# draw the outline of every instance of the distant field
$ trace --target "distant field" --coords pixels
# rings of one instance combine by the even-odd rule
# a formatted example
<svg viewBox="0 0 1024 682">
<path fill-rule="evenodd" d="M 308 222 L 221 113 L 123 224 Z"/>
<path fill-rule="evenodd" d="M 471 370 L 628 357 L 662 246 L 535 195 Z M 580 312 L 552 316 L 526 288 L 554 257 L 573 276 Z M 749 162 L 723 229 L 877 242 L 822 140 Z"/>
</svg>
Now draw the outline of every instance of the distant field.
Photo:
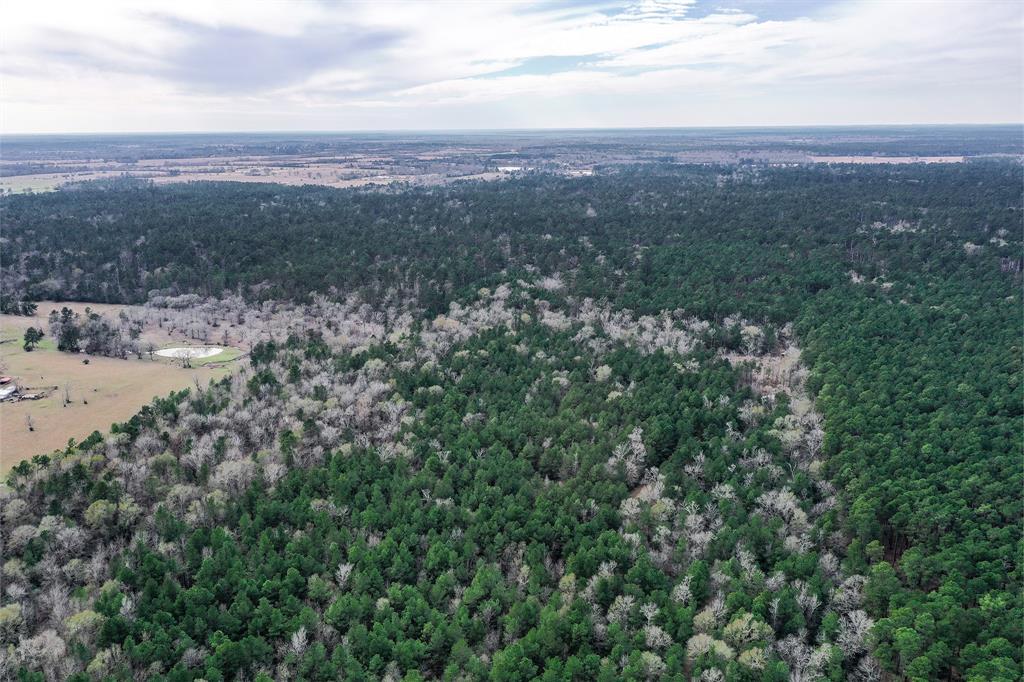
<svg viewBox="0 0 1024 682">
<path fill-rule="evenodd" d="M 962 163 L 966 160 L 964 156 L 890 156 L 868 155 L 855 155 L 853 156 L 813 156 L 809 157 L 811 161 L 818 163 L 868 164 L 901 164 L 924 163 Z"/>
<path fill-rule="evenodd" d="M 0 175 L 0 192 L 18 193 L 52 191 L 67 183 L 116 178 L 126 175 L 163 184 L 197 181 L 221 181 L 259 183 L 276 183 L 286 185 L 318 185 L 340 188 L 399 182 L 435 184 L 462 179 L 494 180 L 508 174 L 486 171 L 484 166 L 450 168 L 434 164 L 427 169 L 406 165 L 395 168 L 386 160 L 362 156 L 340 161 L 304 156 L 241 156 L 201 159 L 148 159 L 133 163 L 92 162 L 88 161 L 64 162 L 63 172 Z"/>
<path fill-rule="evenodd" d="M 61 175 L 53 174 L 39 174 L 37 175 L 11 176 L 0 178 L 0 192 L 23 193 L 30 192 L 43 192 L 52 191 L 68 180 Z"/>
<path fill-rule="evenodd" d="M 52 341 L 47 339 L 32 353 L 23 351 L 21 339 L 24 329 L 33 324 L 39 326 L 39 319 L 0 316 L 0 373 L 15 377 L 25 388 L 52 387 L 49 396 L 39 400 L 0 404 L 0 476 L 20 460 L 66 446 L 69 438 L 82 439 L 95 430 L 106 432 L 112 423 L 126 421 L 153 398 L 194 385 L 197 378 L 203 385 L 232 371 L 232 366 L 223 363 L 239 356 L 242 352 L 231 347 L 186 369 L 172 361 L 164 359 L 119 359 L 63 353 L 55 350 Z M 69 386 L 71 402 L 67 407 L 62 406 L 64 386 Z M 27 417 L 31 417 L 35 431 L 28 430 Z"/>
<path fill-rule="evenodd" d="M 13 175 L 0 177 L 0 192 L 7 192 L 15 194 L 30 192 L 44 192 L 53 191 L 62 185 L 69 183 L 115 178 L 124 175 L 119 171 L 99 171 L 85 171 L 69 173 L 45 173 L 26 175 Z M 145 177 L 146 174 L 135 174 L 136 177 Z"/>
<path fill-rule="evenodd" d="M 459 180 L 499 180 L 530 169 L 575 177 L 599 173 L 602 167 L 654 163 L 736 164 L 750 162 L 796 164 L 828 163 L 872 164 L 958 163 L 977 157 L 1020 157 L 1018 126 L 947 127 L 923 129 L 901 126 L 854 129 L 699 129 L 611 131 L 579 131 L 572 134 L 513 131 L 446 136 L 407 134 L 399 135 L 290 134 L 282 138 L 275 135 L 215 134 L 200 136 L 83 136 L 76 139 L 10 136 L 5 141 L 5 158 L 0 159 L 0 191 L 7 193 L 46 192 L 68 183 L 128 176 L 161 184 L 201 181 L 216 181 L 344 188 L 397 183 L 440 185 Z"/>
<path fill-rule="evenodd" d="M 0 176 L 0 191 L 15 193 L 52 191 L 67 183 L 116 178 L 126 175 L 160 184 L 211 181 L 254 183 L 274 183 L 293 186 L 314 185 L 342 188 L 403 183 L 434 185 L 460 180 L 495 180 L 509 177 L 515 167 L 501 167 L 496 171 L 480 165 L 467 168 L 402 166 L 398 169 L 374 166 L 380 160 L 360 158 L 340 163 L 312 157 L 225 157 L 204 160 L 192 159 L 155 159 L 120 166 L 117 170 L 105 170 L 108 161 L 91 166 L 82 162 L 74 172 Z M 903 164 L 914 163 L 961 163 L 965 156 L 883 156 L 879 155 L 817 156 L 788 151 L 758 152 L 746 152 L 747 157 L 776 162 L 801 163 Z M 729 163 L 738 160 L 735 154 L 713 150 L 698 152 L 679 152 L 674 160 L 683 163 Z M 625 163 L 639 160 L 628 156 L 622 157 L 594 158 L 577 167 L 562 167 L 561 172 L 569 177 L 593 174 L 592 164 L 598 161 Z"/>
</svg>

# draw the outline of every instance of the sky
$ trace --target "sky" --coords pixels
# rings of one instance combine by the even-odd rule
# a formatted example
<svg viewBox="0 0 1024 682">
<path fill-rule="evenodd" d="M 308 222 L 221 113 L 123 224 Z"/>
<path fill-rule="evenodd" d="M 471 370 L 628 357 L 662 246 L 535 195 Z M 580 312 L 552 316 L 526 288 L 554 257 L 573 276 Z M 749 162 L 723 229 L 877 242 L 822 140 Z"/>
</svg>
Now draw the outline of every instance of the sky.
<svg viewBox="0 0 1024 682">
<path fill-rule="evenodd" d="M 477 2 L 334 2 L 311 0 L 88 0 L 33 0 L 0 4 L 0 133 L 71 132 L 381 130 L 987 123 L 1018 123 L 1024 120 L 1024 3 L 1016 1 L 853 0 L 849 1 L 688 0 Z"/>
</svg>

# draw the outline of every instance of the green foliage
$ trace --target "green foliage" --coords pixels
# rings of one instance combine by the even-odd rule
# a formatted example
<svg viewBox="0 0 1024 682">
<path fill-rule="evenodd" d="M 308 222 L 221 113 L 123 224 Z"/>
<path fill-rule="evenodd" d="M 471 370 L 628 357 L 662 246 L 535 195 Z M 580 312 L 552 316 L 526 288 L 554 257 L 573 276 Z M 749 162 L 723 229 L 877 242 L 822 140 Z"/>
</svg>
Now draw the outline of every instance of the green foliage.
<svg viewBox="0 0 1024 682">
<path fill-rule="evenodd" d="M 888 673 L 910 679 L 1012 680 L 1021 677 L 1021 504 L 1020 166 L 1001 162 L 956 165 L 863 168 L 657 167 L 573 180 L 537 175 L 506 183 L 470 184 L 393 193 L 204 183 L 4 198 L 0 218 L 11 227 L 10 262 L 33 298 L 54 295 L 104 301 L 141 301 L 151 290 L 306 300 L 311 291 L 358 293 L 371 305 L 412 300 L 423 325 L 454 301 L 471 304 L 479 288 L 558 272 L 564 285 L 537 292 L 514 329 L 486 328 L 425 364 L 415 350 L 381 342 L 367 352 L 334 354 L 318 334 L 256 344 L 242 390 L 214 386 L 188 403 L 189 415 L 214 416 L 229 400 L 251 405 L 292 396 L 310 380 L 310 367 L 340 375 L 373 374 L 419 412 L 384 449 L 346 429 L 320 459 L 309 456 L 308 442 L 321 426 L 306 414 L 275 426 L 268 442 L 290 466 L 270 485 L 257 447 L 224 468 L 226 440 L 211 445 L 211 462 L 192 471 L 186 457 L 208 432 L 171 437 L 185 394 L 160 401 L 113 430 L 126 462 L 150 457 L 130 448 L 143 431 L 174 453 L 152 473 L 151 489 L 166 497 L 173 484 L 184 503 L 156 505 L 144 521 L 160 546 L 129 542 L 143 502 L 122 495 L 116 479 L 93 478 L 90 462 L 21 464 L 12 471 L 12 484 L 39 508 L 92 529 L 120 548 L 112 571 L 125 590 L 103 591 L 75 625 L 83 647 L 117 648 L 131 670 L 155 670 L 166 680 L 255 678 L 279 664 L 301 679 L 648 679 L 685 679 L 715 667 L 731 679 L 788 679 L 792 665 L 767 644 L 807 634 L 826 680 L 852 673 L 839 651 L 847 625 L 834 610 L 808 607 L 833 593 L 822 546 L 841 554 L 843 570 L 868 576 L 859 607 L 876 620 L 869 645 Z M 744 421 L 739 406 L 758 400 L 743 373 L 722 360 L 720 352 L 774 351 L 792 323 L 810 373 L 807 384 L 825 418 L 820 470 L 795 470 L 790 480 L 800 515 L 827 501 L 810 531 L 814 548 L 786 547 L 784 522 L 752 510 L 788 462 L 782 436 L 791 396 L 756 405 L 763 417 Z M 584 296 L 644 314 L 710 320 L 681 371 L 678 356 L 614 344 L 597 354 L 577 326 L 560 331 L 532 322 L 546 312 L 578 309 Z M 636 503 L 643 487 L 609 457 L 636 429 L 673 502 Z M 678 536 L 666 554 L 654 550 L 657 527 L 682 527 L 685 507 L 713 511 L 721 525 L 700 553 L 697 537 Z M 51 316 L 51 332 L 63 350 L 78 349 L 77 323 L 67 309 Z M 41 532 L 27 540 L 18 557 L 32 568 L 55 540 Z M 748 348 L 736 313 L 763 326 L 756 348 Z M 192 494 L 235 472 L 238 490 Z M 322 384 L 297 400 L 326 403 L 335 399 Z M 754 450 L 765 453 L 763 467 L 753 472 L 740 463 Z M 687 471 L 698 458 L 718 495 Z M 837 499 L 825 500 L 823 480 L 836 487 Z M 741 567 L 737 547 L 749 552 L 752 567 Z M 91 439 L 81 453 L 97 453 L 102 441 Z M 188 218 L 187 244 L 174 232 Z M 723 615 L 709 604 L 721 592 Z M 672 597 L 685 580 L 688 599 Z"/>
<path fill-rule="evenodd" d="M 44 337 L 44 333 L 40 330 L 30 326 L 25 332 L 23 340 L 23 350 L 31 352 L 42 339 Z"/>
</svg>

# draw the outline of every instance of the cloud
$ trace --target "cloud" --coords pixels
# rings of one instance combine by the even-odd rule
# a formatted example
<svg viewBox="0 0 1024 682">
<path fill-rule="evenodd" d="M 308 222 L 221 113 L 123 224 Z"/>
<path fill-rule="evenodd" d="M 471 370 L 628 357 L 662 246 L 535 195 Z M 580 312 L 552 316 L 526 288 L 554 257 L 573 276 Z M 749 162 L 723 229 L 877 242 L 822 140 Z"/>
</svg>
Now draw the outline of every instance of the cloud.
<svg viewBox="0 0 1024 682">
<path fill-rule="evenodd" d="M 316 74 L 339 68 L 371 64 L 379 52 L 398 43 L 404 34 L 396 30 L 368 30 L 353 26 L 309 27 L 294 35 L 279 35 L 233 26 L 204 26 L 180 20 L 169 21 L 183 36 L 183 42 L 176 52 L 156 73 L 182 86 L 204 92 L 255 94 L 295 84 Z"/>
<path fill-rule="evenodd" d="M 80 3 L 40 0 L 30 3 L 6 3 L 0 11 L 0 84 L 4 96 L 0 124 L 4 130 L 241 129 L 476 127 L 801 123 L 816 115 L 819 123 L 983 121 L 1020 121 L 1023 10 L 1012 2 L 877 3 L 873 1 L 768 3 L 757 0 L 712 2 L 645 0 L 634 2 L 545 0 L 531 3 L 464 3 L 216 2 L 156 0 L 142 4 L 119 0 Z"/>
</svg>

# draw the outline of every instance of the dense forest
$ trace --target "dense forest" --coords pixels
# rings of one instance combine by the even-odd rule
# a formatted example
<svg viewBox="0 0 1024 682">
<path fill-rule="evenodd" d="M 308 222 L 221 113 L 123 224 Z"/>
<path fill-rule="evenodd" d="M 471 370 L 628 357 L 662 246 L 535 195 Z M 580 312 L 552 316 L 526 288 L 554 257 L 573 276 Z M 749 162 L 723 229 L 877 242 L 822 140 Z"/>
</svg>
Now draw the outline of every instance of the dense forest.
<svg viewBox="0 0 1024 682">
<path fill-rule="evenodd" d="M 797 680 L 817 679 L 1016 680 L 1022 675 L 1021 452 L 1021 165 L 993 162 L 903 166 L 646 166 L 610 168 L 584 179 L 535 174 L 503 182 L 360 190 L 204 183 L 162 187 L 124 184 L 1 199 L 3 291 L 10 302 L 59 298 L 100 302 L 137 302 L 184 295 L 317 305 L 318 295 L 347 303 L 308 331 L 255 347 L 244 370 L 217 384 L 157 400 L 131 421 L 14 468 L 3 493 L 4 557 L 0 672 L 20 679 Z"/>
</svg>

